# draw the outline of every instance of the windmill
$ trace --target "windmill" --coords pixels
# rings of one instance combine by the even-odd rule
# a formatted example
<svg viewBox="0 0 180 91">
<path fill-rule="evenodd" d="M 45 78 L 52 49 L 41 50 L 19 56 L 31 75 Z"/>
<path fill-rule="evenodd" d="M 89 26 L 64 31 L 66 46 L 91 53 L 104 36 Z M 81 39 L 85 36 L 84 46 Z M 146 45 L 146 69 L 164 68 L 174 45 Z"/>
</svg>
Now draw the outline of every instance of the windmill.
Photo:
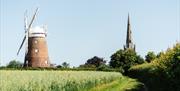
<svg viewBox="0 0 180 91">
<path fill-rule="evenodd" d="M 22 66 L 27 67 L 49 67 L 50 65 L 48 53 L 47 43 L 46 42 L 47 28 L 43 26 L 40 26 L 32 27 L 33 22 L 36 17 L 38 11 L 38 7 L 35 11 L 34 15 L 33 15 L 31 20 L 29 24 L 28 25 L 27 16 L 26 17 L 27 10 L 25 13 L 24 20 L 24 24 L 25 34 L 22 42 L 18 50 L 17 55 L 19 55 L 19 53 L 22 48 L 22 47 L 26 41 L 25 52 L 25 54 L 24 65 Z"/>
</svg>

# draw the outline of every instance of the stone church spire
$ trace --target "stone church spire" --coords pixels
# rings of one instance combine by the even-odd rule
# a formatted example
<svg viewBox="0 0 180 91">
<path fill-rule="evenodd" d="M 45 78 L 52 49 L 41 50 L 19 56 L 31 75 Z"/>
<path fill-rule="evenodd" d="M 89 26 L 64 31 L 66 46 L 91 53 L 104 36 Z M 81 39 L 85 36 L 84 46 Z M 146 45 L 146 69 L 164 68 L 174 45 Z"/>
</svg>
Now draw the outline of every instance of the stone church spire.
<svg viewBox="0 0 180 91">
<path fill-rule="evenodd" d="M 133 49 L 135 52 L 135 45 L 133 44 L 132 35 L 131 27 L 130 22 L 130 18 L 128 13 L 127 29 L 127 33 L 126 40 L 126 45 L 124 45 L 124 49 L 126 50 L 127 49 Z"/>
</svg>

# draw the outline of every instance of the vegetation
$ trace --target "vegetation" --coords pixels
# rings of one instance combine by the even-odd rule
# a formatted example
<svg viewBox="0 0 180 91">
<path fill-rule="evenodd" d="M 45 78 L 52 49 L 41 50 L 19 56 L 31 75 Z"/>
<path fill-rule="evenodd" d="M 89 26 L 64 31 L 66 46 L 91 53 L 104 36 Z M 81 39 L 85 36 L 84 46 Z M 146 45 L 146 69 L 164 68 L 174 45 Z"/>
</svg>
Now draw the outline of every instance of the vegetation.
<svg viewBox="0 0 180 91">
<path fill-rule="evenodd" d="M 8 65 L 0 68 L 0 80 L 1 82 L 0 87 L 0 91 L 180 91 L 180 43 L 177 43 L 173 48 L 169 48 L 164 52 L 160 52 L 156 56 L 154 52 L 148 52 L 146 56 L 145 55 L 145 60 L 138 55 L 135 51 L 130 49 L 124 50 L 120 50 L 113 54 L 112 53 L 111 59 L 108 66 L 106 65 L 106 61 L 102 58 L 95 56 L 87 60 L 85 64 L 81 65 L 78 67 L 70 68 L 69 63 L 65 62 L 55 67 L 49 68 L 22 68 L 22 63 L 18 61 L 14 60 L 10 61 Z M 123 73 L 127 76 L 138 79 L 137 80 L 122 76 L 119 72 Z M 98 72 L 100 71 L 110 71 L 108 72 Z"/>
<path fill-rule="evenodd" d="M 118 68 L 123 69 L 126 73 L 130 67 L 135 65 L 144 63 L 143 57 L 142 59 L 139 55 L 137 55 L 135 51 L 130 49 L 124 50 L 123 51 L 122 49 L 118 51 L 111 56 L 111 61 L 109 63 L 110 66 L 114 68 Z"/>
<path fill-rule="evenodd" d="M 66 62 L 63 62 L 62 65 L 63 68 L 69 68 L 70 64 Z"/>
<path fill-rule="evenodd" d="M 89 90 L 91 91 L 146 91 L 147 90 L 145 86 L 143 86 L 145 85 L 141 83 L 134 79 L 129 78 L 127 77 L 123 77 L 123 78 L 116 80 L 110 83 L 106 84 L 99 85 L 95 87 L 92 89 Z"/>
<path fill-rule="evenodd" d="M 106 61 L 102 58 L 95 56 L 94 57 L 87 60 L 85 64 L 81 65 L 79 66 L 81 67 L 83 67 L 88 68 L 86 67 L 93 68 L 97 68 L 102 65 L 105 65 Z"/>
<path fill-rule="evenodd" d="M 120 73 L 114 72 L 105 72 L 85 71 L 13 71 L 1 70 L 0 73 L 0 78 L 2 78 L 4 79 L 1 79 L 0 90 L 1 91 L 87 91 L 92 89 L 90 88 L 94 88 L 101 85 L 110 84 L 115 81 L 120 82 L 121 80 L 124 84 L 125 82 L 130 84 L 132 85 L 128 88 L 134 88 L 133 86 L 141 85 L 141 84 L 137 82 L 134 83 L 135 79 L 133 82 L 131 80 L 127 80 L 130 78 L 124 78 Z M 118 88 L 121 89 L 121 85 L 124 85 L 122 84 L 117 84 Z M 112 87 L 108 87 L 109 89 Z"/>
<path fill-rule="evenodd" d="M 20 68 L 24 65 L 20 62 L 15 60 L 12 60 L 12 62 L 11 60 L 7 66 L 7 68 Z"/>
<path fill-rule="evenodd" d="M 155 53 L 153 52 L 148 52 L 146 56 L 145 57 L 146 62 L 149 62 L 153 61 L 156 57 Z"/>
<path fill-rule="evenodd" d="M 130 68 L 129 72 L 129 76 L 136 78 L 138 78 L 141 82 L 145 83 L 149 90 L 152 91 L 180 91 L 180 85 L 179 87 L 180 81 L 180 45 L 178 42 L 173 48 L 169 48 L 166 52 L 161 52 L 159 56 L 155 59 L 149 63 L 144 64 L 135 66 L 131 68 Z"/>
</svg>

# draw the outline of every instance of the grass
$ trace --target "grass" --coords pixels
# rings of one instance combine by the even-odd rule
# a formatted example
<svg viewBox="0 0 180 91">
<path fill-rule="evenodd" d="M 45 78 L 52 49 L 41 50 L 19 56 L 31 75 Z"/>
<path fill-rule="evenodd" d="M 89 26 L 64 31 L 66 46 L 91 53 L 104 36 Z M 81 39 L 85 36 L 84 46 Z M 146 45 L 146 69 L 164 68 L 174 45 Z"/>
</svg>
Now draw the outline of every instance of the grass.
<svg viewBox="0 0 180 91">
<path fill-rule="evenodd" d="M 119 73 L 115 72 L 106 72 L 88 71 L 13 71 L 7 70 L 9 71 L 3 70 L 1 70 L 0 73 L 0 91 L 78 91 L 83 90 L 81 91 L 87 90 L 98 85 L 111 82 L 122 77 L 123 76 Z"/>
<path fill-rule="evenodd" d="M 15 71 L 7 70 L 0 70 L 0 91 L 90 91 L 125 91 L 128 89 L 136 88 L 139 84 L 136 80 L 125 77 L 121 74 L 117 72 L 108 72 L 88 71 L 23 71 L 13 70 Z"/>
<path fill-rule="evenodd" d="M 143 88 L 143 84 L 134 79 L 128 78 L 129 77 L 124 77 L 120 79 L 119 79 L 107 84 L 103 84 L 95 87 L 90 90 L 91 91 L 141 91 L 139 90 Z"/>
</svg>

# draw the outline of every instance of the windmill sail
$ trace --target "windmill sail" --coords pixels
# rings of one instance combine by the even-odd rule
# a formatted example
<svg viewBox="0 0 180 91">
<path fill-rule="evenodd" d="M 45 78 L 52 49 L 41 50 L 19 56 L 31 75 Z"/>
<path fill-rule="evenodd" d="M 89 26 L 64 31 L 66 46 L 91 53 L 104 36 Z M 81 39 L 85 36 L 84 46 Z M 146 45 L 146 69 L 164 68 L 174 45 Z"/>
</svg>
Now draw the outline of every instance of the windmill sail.
<svg viewBox="0 0 180 91">
<path fill-rule="evenodd" d="M 27 21 L 27 9 L 24 14 L 24 28 L 25 32 L 26 32 L 28 28 Z"/>
<path fill-rule="evenodd" d="M 27 11 L 25 13 L 24 23 L 26 24 L 24 26 L 25 26 L 25 35 L 21 44 L 20 46 L 17 53 L 17 56 L 19 53 L 26 39 L 27 39 L 27 42 L 28 42 L 28 37 L 29 37 L 29 31 L 36 16 L 36 14 L 38 10 L 38 8 L 36 10 L 31 20 L 31 22 L 30 22 L 29 26 L 27 25 L 27 17 L 26 16 Z M 26 47 L 26 54 L 29 51 L 27 49 L 28 46 Z M 27 27 L 28 26 L 28 27 Z"/>
<path fill-rule="evenodd" d="M 36 16 L 36 14 L 38 10 L 38 8 L 37 8 L 34 14 L 30 23 L 28 27 L 28 32 L 29 30 L 30 29 L 33 22 Z"/>
<path fill-rule="evenodd" d="M 21 44 L 18 50 L 17 55 L 18 55 L 25 41 L 26 37 L 26 35 L 25 35 Z"/>
</svg>

